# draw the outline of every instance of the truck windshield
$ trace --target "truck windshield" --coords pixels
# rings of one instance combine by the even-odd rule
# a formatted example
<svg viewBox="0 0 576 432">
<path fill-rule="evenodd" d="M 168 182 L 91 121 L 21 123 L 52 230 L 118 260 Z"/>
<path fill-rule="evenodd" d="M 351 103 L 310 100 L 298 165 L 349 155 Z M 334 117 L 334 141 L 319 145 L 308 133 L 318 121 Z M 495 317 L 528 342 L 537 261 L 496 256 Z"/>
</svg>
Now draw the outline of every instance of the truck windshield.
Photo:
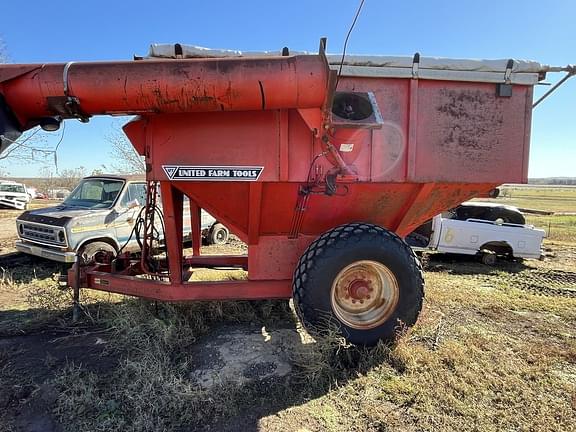
<svg viewBox="0 0 576 432">
<path fill-rule="evenodd" d="M 26 191 L 23 185 L 19 184 L 0 184 L 0 192 L 24 193 L 26 193 Z"/>
<path fill-rule="evenodd" d="M 124 184 L 123 180 L 103 179 L 83 179 L 65 200 L 64 204 L 68 206 L 96 209 L 105 208 L 110 208 L 114 203 Z"/>
</svg>

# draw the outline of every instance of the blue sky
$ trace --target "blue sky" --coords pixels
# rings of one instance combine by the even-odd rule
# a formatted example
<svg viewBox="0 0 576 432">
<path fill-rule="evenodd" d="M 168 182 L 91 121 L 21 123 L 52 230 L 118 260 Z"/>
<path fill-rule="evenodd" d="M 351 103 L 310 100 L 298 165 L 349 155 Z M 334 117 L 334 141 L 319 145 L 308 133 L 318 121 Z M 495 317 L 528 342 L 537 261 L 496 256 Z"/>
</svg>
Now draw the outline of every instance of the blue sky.
<svg viewBox="0 0 576 432">
<path fill-rule="evenodd" d="M 295 50 L 317 50 L 319 37 L 327 36 L 329 52 L 341 52 L 345 36 L 357 6 L 357 0 L 305 1 L 221 1 L 203 2 L 166 0 L 159 2 L 105 0 L 55 3 L 42 0 L 34 0 L 24 3 L 11 1 L 3 3 L 0 33 L 13 63 L 131 59 L 134 54 L 146 54 L 149 44 L 154 42 L 185 43 L 209 47 L 248 50 L 272 50 L 287 46 Z M 576 64 L 576 38 L 573 27 L 576 16 L 576 2 L 569 0 L 507 2 L 497 1 L 429 1 L 395 2 L 380 0 L 367 0 L 349 42 L 348 53 L 371 54 L 410 55 L 417 51 L 426 56 L 482 58 L 524 58 L 555 65 Z M 576 176 L 576 76 L 534 111 L 529 176 Z M 69 120 L 58 157 L 60 169 L 83 166 L 90 170 L 102 166 L 111 167 L 108 144 L 105 137 L 119 121 L 102 117 L 92 119 L 88 126 Z M 5 163 L 0 165 L 15 176 L 35 176 L 40 165 Z M 538 86 L 536 94 L 541 94 L 547 87 Z M 561 77 L 550 74 L 547 82 Z M 56 142 L 59 135 L 47 138 Z"/>
</svg>

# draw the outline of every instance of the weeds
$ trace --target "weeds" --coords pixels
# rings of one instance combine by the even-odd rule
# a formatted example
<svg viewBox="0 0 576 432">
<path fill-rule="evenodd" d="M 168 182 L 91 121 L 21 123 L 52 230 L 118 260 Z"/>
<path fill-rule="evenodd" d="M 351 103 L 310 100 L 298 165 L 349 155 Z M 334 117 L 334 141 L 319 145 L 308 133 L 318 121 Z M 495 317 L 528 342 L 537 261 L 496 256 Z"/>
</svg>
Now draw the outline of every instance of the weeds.
<svg viewBox="0 0 576 432">
<path fill-rule="evenodd" d="M 574 299 L 540 297 L 512 288 L 503 272 L 481 276 L 438 271 L 427 274 L 427 304 L 417 325 L 410 331 L 401 331 L 395 346 L 380 344 L 370 349 L 348 346 L 330 325 L 321 338 L 313 339 L 301 328 L 287 302 L 213 302 L 186 304 L 157 303 L 123 298 L 117 303 L 87 302 L 86 309 L 98 325 L 108 328 L 113 334 L 106 348 L 121 358 L 114 368 L 97 375 L 82 365 L 72 364 L 57 374 L 54 383 L 60 395 L 55 403 L 54 414 L 68 429 L 101 431 L 114 430 L 138 431 L 179 430 L 219 424 L 261 406 L 261 424 L 268 430 L 304 427 L 346 431 L 354 429 L 483 430 L 569 430 L 575 418 L 572 402 L 575 392 L 575 376 L 569 365 L 576 363 L 576 344 L 573 331 L 576 316 Z M 301 344 L 296 344 L 289 356 L 293 366 L 292 372 L 285 380 L 247 383 L 221 382 L 208 390 L 201 387 L 192 376 L 192 348 L 216 326 L 228 323 L 261 326 L 295 325 L 301 336 Z M 40 292 L 34 295 L 38 305 L 46 293 Z M 54 299 L 54 307 L 64 306 Z"/>
<path fill-rule="evenodd" d="M 363 348 L 348 346 L 333 327 L 315 339 L 303 330 L 286 301 L 240 302 L 211 302 L 187 304 L 156 303 L 85 290 L 81 293 L 86 320 L 75 330 L 89 328 L 105 329 L 103 358 L 86 358 L 86 362 L 73 362 L 50 377 L 58 395 L 52 413 L 65 430 L 111 431 L 259 430 L 404 431 L 495 431 L 506 430 L 571 431 L 576 423 L 576 299 L 538 295 L 518 288 L 517 281 L 536 270 L 561 269 L 573 271 L 575 248 L 570 243 L 548 243 L 559 256 L 553 260 L 488 268 L 473 262 L 430 263 L 426 276 L 426 301 L 418 323 L 409 332 L 402 328 L 395 344 Z M 218 329 L 243 328 L 292 329 L 300 335 L 288 354 L 293 371 L 281 378 L 239 382 L 222 380 L 208 389 L 201 386 L 194 374 L 198 349 Z M 30 320 L 62 318 L 70 314 L 70 291 L 59 291 L 54 276 L 58 269 L 47 264 L 21 266 L 0 272 L 0 291 L 11 302 L 4 302 L 3 325 L 11 319 L 11 331 L 27 330 Z M 0 352 L 0 378 L 20 379 L 10 360 L 14 353 L 4 350 Z M 193 272 L 192 279 L 211 278 L 210 272 Z M 229 279 L 242 279 L 246 274 L 237 271 L 226 274 Z M 47 356 L 43 366 L 55 370 L 55 360 Z M 566 216 L 566 231 L 572 234 L 572 219 Z M 102 361 L 106 366 L 95 373 L 93 364 Z M 0 421 L 0 430 L 9 430 L 9 423 Z"/>
<path fill-rule="evenodd" d="M 268 322 L 288 313 L 285 302 L 261 302 L 255 305 L 248 302 L 216 302 L 188 305 L 156 304 L 137 300 L 130 300 L 106 310 L 102 320 L 116 330 L 111 349 L 121 350 L 123 357 L 119 364 L 105 376 L 97 376 L 74 365 L 61 372 L 55 382 L 61 391 L 54 413 L 64 422 L 80 430 L 107 430 L 150 431 L 171 429 L 192 424 L 201 424 L 206 417 L 213 418 L 236 413 L 241 406 L 255 397 L 247 388 L 224 382 L 207 390 L 201 388 L 191 377 L 189 352 L 191 346 L 214 322 L 248 322 L 253 321 Z"/>
</svg>

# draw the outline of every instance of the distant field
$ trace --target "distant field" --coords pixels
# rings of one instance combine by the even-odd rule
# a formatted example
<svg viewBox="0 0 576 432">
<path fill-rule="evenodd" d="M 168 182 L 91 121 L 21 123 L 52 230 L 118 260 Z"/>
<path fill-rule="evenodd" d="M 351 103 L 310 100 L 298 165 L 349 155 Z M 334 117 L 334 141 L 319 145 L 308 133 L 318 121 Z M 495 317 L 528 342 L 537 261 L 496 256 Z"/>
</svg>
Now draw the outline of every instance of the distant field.
<svg viewBox="0 0 576 432">
<path fill-rule="evenodd" d="M 536 186 L 532 185 L 520 186 L 501 186 L 501 194 L 498 198 L 487 200 L 492 202 L 515 206 L 521 208 L 554 212 L 555 214 L 547 216 L 528 214 L 526 218 L 528 223 L 546 230 L 548 240 L 576 243 L 576 187 L 570 187 Z"/>
<path fill-rule="evenodd" d="M 547 234 L 547 239 L 557 241 L 576 243 L 576 215 L 556 215 L 548 216 L 528 215 L 526 218 L 528 223 L 545 230 Z"/>
<path fill-rule="evenodd" d="M 532 209 L 566 213 L 576 213 L 576 187 L 549 187 L 530 186 L 505 186 L 501 188 L 501 195 L 497 198 L 488 201 L 503 203 L 519 207 Z"/>
</svg>

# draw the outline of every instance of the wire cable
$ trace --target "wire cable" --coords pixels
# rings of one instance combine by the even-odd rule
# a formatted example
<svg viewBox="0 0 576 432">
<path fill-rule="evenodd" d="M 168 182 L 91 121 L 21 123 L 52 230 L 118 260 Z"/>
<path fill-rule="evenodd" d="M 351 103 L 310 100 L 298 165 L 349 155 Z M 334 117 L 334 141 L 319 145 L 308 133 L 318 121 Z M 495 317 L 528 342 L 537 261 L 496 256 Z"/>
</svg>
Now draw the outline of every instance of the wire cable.
<svg viewBox="0 0 576 432">
<path fill-rule="evenodd" d="M 346 36 L 343 48 L 342 56 L 338 72 L 336 83 L 336 89 L 338 85 L 342 70 L 348 43 L 349 38 L 354 28 L 360 13 L 363 7 L 365 0 L 361 0 L 358 7 L 355 15 L 351 25 Z"/>
<path fill-rule="evenodd" d="M 58 165 L 57 153 L 58 149 L 64 138 L 66 123 L 62 121 L 62 130 L 60 138 L 53 151 L 54 157 L 54 162 L 57 174 L 59 172 Z"/>
</svg>

